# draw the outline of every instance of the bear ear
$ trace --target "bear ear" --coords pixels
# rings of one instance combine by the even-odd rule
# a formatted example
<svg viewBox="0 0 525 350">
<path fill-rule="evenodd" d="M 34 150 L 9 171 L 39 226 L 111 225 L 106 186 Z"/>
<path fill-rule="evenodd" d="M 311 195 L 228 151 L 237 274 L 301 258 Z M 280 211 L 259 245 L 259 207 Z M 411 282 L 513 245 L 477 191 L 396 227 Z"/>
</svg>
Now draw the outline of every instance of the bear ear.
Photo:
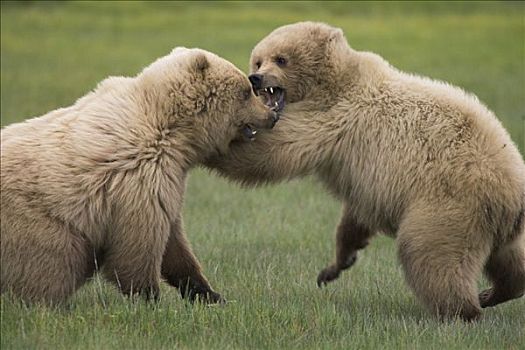
<svg viewBox="0 0 525 350">
<path fill-rule="evenodd" d="M 329 41 L 332 42 L 344 39 L 344 34 L 341 28 L 334 28 L 331 32 L 329 36 Z"/>
<path fill-rule="evenodd" d="M 188 49 L 186 47 L 180 46 L 178 47 L 177 47 L 172 50 L 172 54 L 178 54 L 188 51 Z"/>
<path fill-rule="evenodd" d="M 204 72 L 209 66 L 209 62 L 205 54 L 203 53 L 197 53 L 194 58 L 193 56 L 193 61 L 191 65 L 191 68 L 195 70 L 197 72 Z"/>
</svg>

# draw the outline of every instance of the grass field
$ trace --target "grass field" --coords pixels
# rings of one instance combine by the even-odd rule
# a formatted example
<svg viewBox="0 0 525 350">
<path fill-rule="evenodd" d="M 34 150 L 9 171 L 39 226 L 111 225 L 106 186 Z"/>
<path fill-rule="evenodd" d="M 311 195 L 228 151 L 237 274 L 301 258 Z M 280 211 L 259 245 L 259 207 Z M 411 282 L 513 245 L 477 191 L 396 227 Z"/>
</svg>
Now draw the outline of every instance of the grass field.
<svg viewBox="0 0 525 350">
<path fill-rule="evenodd" d="M 20 305 L 5 295 L 1 297 L 1 349 L 150 349 L 154 348 L 199 349 L 301 348 L 346 349 L 525 349 L 525 302 L 523 298 L 485 311 L 483 320 L 475 324 L 436 321 L 423 308 L 407 288 L 397 261 L 394 241 L 380 236 L 372 242 L 354 267 L 328 288 L 319 290 L 314 283 L 319 270 L 331 260 L 334 249 L 334 230 L 339 214 L 339 205 L 313 178 L 254 190 L 244 190 L 202 170 L 195 170 L 189 181 L 184 215 L 188 236 L 214 287 L 230 301 L 225 307 L 192 306 L 180 299 L 177 292 L 164 284 L 160 303 L 153 305 L 142 302 L 132 303 L 99 278 L 83 287 L 65 308 Z M 474 93 L 497 114 L 523 152 L 525 148 L 525 8 L 523 3 L 502 2 L 496 3 L 313 3 L 241 3 L 116 3 L 1 3 L 1 120 L 3 126 L 72 103 L 109 75 L 135 75 L 140 69 L 176 46 L 201 47 L 215 52 L 246 70 L 250 51 L 257 42 L 278 25 L 303 20 L 320 20 L 343 28 L 352 47 L 378 52 L 398 68 L 450 82 Z"/>
</svg>

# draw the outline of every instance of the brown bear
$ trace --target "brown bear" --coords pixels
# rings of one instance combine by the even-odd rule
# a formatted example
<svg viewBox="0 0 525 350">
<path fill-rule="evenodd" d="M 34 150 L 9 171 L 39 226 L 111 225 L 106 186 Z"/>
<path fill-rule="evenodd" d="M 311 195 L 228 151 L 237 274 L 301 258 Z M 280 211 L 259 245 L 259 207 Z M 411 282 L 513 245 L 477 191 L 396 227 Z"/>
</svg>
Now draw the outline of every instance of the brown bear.
<svg viewBox="0 0 525 350">
<path fill-rule="evenodd" d="M 1 291 L 9 290 L 26 301 L 41 301 L 54 304 L 64 301 L 98 269 L 124 293 L 130 295 L 137 293 L 149 298 L 158 298 L 160 277 L 180 290 L 183 297 L 211 302 L 222 302 L 222 297 L 211 288 L 185 237 L 181 215 L 186 177 L 189 170 L 211 155 L 226 151 L 231 140 L 242 134 L 250 138 L 257 128 L 271 128 L 277 119 L 276 112 L 266 107 L 254 94 L 246 76 L 232 64 L 214 54 L 198 49 L 177 48 L 170 54 L 157 60 L 134 78 L 110 77 L 99 84 L 96 90 L 79 99 L 74 105 L 4 128 L 1 133 Z"/>
<path fill-rule="evenodd" d="M 226 176 L 247 185 L 263 184 L 312 174 L 317 175 L 331 192 L 343 202 L 343 215 L 337 229 L 335 262 L 320 272 L 317 284 L 322 285 L 335 279 L 356 261 L 357 251 L 365 247 L 374 233 L 381 232 L 396 238 L 400 259 L 408 284 L 431 311 L 442 317 L 460 316 L 466 320 L 478 319 L 482 308 L 523 296 L 525 288 L 525 243 L 524 226 L 525 196 L 525 166 L 521 155 L 496 117 L 476 97 L 448 84 L 399 71 L 376 54 L 356 51 L 349 46 L 341 30 L 321 23 L 303 22 L 278 28 L 256 45 L 251 56 L 249 77 L 256 92 L 266 103 L 284 110 L 276 128 L 259 136 L 256 143 L 233 143 L 227 156 L 208 159 L 207 164 Z M 483 270 L 494 286 L 478 295 L 476 282 Z"/>
</svg>

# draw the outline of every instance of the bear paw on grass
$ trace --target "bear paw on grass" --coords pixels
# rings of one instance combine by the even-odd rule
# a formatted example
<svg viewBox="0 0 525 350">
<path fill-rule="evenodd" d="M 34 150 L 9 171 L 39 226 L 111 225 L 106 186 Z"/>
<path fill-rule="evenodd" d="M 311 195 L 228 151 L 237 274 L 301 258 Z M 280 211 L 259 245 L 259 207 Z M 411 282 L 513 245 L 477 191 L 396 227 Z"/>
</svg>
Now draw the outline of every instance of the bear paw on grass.
<svg viewBox="0 0 525 350">
<path fill-rule="evenodd" d="M 94 91 L 79 99 L 74 105 L 4 128 L 1 133 L 1 291 L 9 291 L 26 301 L 63 302 L 98 269 L 125 294 L 140 294 L 148 298 L 158 299 L 161 278 L 180 290 L 183 297 L 221 303 L 222 297 L 211 288 L 185 236 L 181 216 L 186 174 L 193 167 L 211 156 L 228 152 L 230 142 L 235 139 L 253 139 L 257 128 L 272 128 L 278 115 L 255 97 L 248 78 L 232 64 L 214 54 L 198 49 L 177 48 L 170 54 L 159 59 L 133 78 L 111 77 L 101 82 Z"/>
</svg>

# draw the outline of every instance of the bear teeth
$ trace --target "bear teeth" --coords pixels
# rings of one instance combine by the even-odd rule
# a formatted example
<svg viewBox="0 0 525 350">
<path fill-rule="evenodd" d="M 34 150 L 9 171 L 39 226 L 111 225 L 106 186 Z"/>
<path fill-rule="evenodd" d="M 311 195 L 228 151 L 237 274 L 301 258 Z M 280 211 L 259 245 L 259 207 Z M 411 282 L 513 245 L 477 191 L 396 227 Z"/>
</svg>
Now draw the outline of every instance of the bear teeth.
<svg viewBox="0 0 525 350">
<path fill-rule="evenodd" d="M 242 130 L 243 133 L 246 138 L 252 141 L 255 139 L 255 135 L 257 134 L 257 130 L 253 129 L 252 128 L 250 125 L 245 125 Z"/>
<path fill-rule="evenodd" d="M 266 87 L 268 88 L 264 88 L 263 91 L 272 95 L 273 95 L 275 91 L 274 92 L 274 87 Z"/>
</svg>

